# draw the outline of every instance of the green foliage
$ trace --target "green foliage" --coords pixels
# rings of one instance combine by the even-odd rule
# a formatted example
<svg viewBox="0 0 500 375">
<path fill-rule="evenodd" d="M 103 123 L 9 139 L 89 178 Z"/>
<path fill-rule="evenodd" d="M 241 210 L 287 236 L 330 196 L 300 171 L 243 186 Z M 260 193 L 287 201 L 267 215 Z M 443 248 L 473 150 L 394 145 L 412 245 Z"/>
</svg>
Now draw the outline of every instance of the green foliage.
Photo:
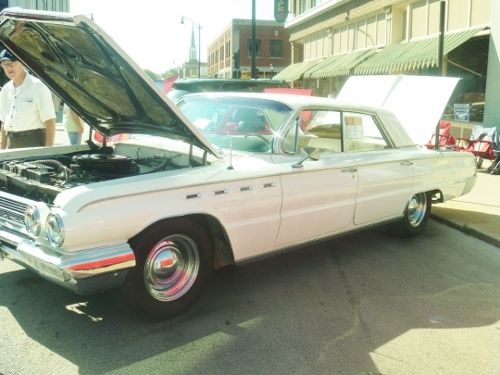
<svg viewBox="0 0 500 375">
<path fill-rule="evenodd" d="M 161 77 L 160 75 L 156 73 L 151 71 L 152 70 L 145 69 L 144 71 L 152 80 L 156 81 L 161 79 Z"/>
<path fill-rule="evenodd" d="M 173 76 L 178 74 L 178 68 L 172 68 L 162 73 L 161 76 L 164 79 L 166 79 Z"/>
</svg>

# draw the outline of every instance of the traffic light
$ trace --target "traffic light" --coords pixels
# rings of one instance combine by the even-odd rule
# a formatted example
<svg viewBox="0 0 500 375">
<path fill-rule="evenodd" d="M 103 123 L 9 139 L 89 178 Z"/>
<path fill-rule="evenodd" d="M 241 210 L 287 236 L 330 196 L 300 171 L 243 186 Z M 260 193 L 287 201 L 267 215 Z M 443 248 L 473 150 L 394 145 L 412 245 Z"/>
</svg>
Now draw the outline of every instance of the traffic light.
<svg viewBox="0 0 500 375">
<path fill-rule="evenodd" d="M 239 70 L 240 66 L 240 52 L 238 48 L 233 54 L 233 69 L 238 70 Z"/>
</svg>

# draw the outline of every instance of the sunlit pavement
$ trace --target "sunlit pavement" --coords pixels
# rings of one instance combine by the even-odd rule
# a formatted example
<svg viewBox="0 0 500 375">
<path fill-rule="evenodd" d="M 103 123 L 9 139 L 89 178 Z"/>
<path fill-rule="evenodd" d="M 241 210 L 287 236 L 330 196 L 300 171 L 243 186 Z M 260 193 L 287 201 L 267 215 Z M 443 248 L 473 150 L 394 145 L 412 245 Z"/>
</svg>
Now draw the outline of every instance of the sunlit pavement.
<svg viewBox="0 0 500 375">
<path fill-rule="evenodd" d="M 498 187 L 500 183 L 500 175 L 491 175 L 487 173 L 487 169 L 491 161 L 485 161 L 482 168 L 478 170 L 478 172 L 476 184 L 471 192 L 465 195 L 441 204 L 434 205 L 432 209 L 433 217 L 437 220 L 444 222 L 453 227 L 500 247 L 500 191 Z"/>
</svg>

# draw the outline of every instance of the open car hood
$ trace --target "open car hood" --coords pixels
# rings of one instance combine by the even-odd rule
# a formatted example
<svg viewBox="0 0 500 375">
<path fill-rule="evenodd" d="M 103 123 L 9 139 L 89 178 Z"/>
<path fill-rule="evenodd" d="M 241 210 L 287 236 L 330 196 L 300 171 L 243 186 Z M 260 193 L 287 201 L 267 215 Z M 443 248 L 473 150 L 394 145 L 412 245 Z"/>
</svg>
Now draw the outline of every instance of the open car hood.
<svg viewBox="0 0 500 375">
<path fill-rule="evenodd" d="M 385 108 L 394 113 L 415 144 L 423 145 L 427 143 L 434 132 L 443 113 L 445 107 L 459 79 L 447 77 L 425 76 L 384 75 L 378 76 L 353 76 L 348 79 L 337 96 L 338 100 L 351 102 L 359 104 Z"/>
<path fill-rule="evenodd" d="M 73 16 L 67 13 L 46 12 L 11 8 L 3 11 L 0 15 L 0 42 L 15 55 L 33 74 L 39 78 L 66 103 L 71 107 L 92 127 L 107 136 L 120 133 L 135 133 L 155 135 L 184 141 L 216 154 L 212 147 L 198 131 L 180 112 L 172 102 L 159 92 L 154 83 L 108 35 L 89 19 L 83 16 Z"/>
</svg>

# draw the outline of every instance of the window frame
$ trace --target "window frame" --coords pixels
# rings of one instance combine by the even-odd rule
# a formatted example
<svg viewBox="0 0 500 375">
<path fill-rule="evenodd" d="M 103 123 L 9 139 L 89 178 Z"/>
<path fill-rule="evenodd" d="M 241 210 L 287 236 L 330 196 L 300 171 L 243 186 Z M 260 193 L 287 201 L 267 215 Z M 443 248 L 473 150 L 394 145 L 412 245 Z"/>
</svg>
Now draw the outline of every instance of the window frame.
<svg viewBox="0 0 500 375">
<path fill-rule="evenodd" d="M 262 44 L 261 39 L 255 39 L 256 48 L 255 52 L 255 56 L 257 57 L 261 57 L 262 55 Z M 251 57 L 252 55 L 252 39 L 248 39 L 247 43 L 247 47 L 248 57 Z"/>
<path fill-rule="evenodd" d="M 300 145 L 301 132 L 304 135 L 300 125 L 301 121 L 300 114 L 308 111 L 315 112 L 323 111 L 328 112 L 338 112 L 339 116 L 340 136 L 340 151 L 334 151 L 326 149 L 320 150 L 320 154 L 331 154 L 348 153 L 377 151 L 394 148 L 393 142 L 382 125 L 379 118 L 376 113 L 344 109 L 328 108 L 322 108 L 306 107 L 297 112 L 293 125 L 286 129 L 282 136 L 280 149 L 281 153 L 288 155 L 295 155 L 299 154 L 301 149 L 305 147 Z M 347 144 L 348 141 L 346 135 L 347 133 L 345 120 L 346 114 L 350 114 L 362 116 L 366 116 L 371 119 L 385 145 L 384 147 L 368 149 L 350 150 Z M 294 141 L 286 145 L 287 139 L 292 140 Z"/>
</svg>

